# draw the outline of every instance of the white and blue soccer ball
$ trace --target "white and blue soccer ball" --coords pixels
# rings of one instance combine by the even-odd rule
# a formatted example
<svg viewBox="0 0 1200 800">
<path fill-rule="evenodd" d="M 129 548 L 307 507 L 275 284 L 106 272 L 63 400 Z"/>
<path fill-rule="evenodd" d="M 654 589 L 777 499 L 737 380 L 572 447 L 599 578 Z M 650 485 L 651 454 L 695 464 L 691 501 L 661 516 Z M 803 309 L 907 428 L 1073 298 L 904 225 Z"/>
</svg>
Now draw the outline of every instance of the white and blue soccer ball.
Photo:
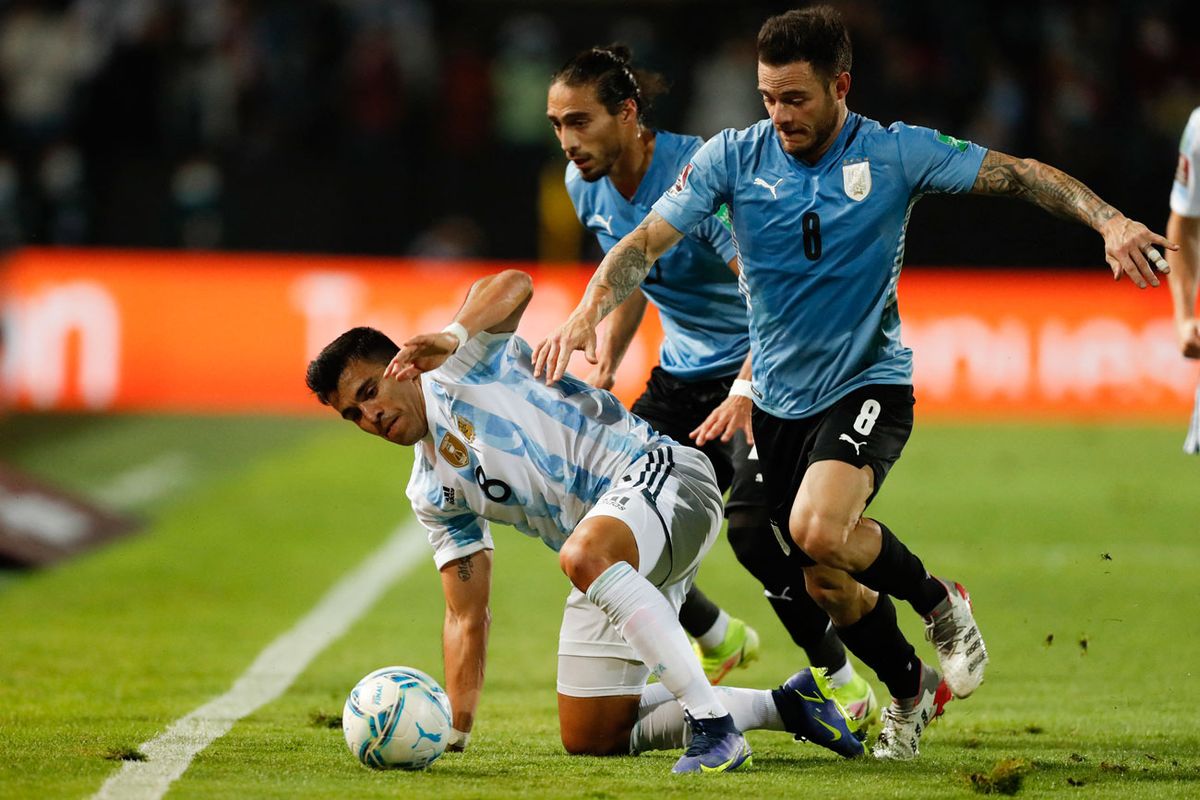
<svg viewBox="0 0 1200 800">
<path fill-rule="evenodd" d="M 438 683 L 428 674 L 410 667 L 393 666 L 376 670 L 361 679 L 351 691 L 343 709 L 343 731 L 349 750 L 364 764 L 373 768 L 419 770 L 427 767 L 445 751 L 451 728 L 452 713 L 448 697 Z"/>
</svg>

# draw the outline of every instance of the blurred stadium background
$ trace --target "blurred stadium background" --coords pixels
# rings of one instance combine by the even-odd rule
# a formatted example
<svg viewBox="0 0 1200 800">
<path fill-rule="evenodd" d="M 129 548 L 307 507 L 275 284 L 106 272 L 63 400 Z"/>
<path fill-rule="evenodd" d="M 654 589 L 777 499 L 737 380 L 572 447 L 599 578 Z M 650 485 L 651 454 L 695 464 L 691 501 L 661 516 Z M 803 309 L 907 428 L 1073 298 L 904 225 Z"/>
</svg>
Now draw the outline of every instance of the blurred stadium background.
<svg viewBox="0 0 1200 800">
<path fill-rule="evenodd" d="M 8 0 L 0 9 L 0 530 L 41 544 L 1 552 L 0 796 L 88 796 L 132 747 L 227 688 L 256 655 L 403 518 L 407 459 L 323 418 L 302 384 L 303 367 L 320 346 L 351 324 L 375 324 L 396 335 L 446 324 L 472 279 L 504 262 L 533 270 L 538 293 L 520 332 L 534 341 L 572 308 L 599 253 L 562 192 L 563 159 L 544 117 L 547 77 L 576 49 L 620 40 L 674 85 L 654 111 L 657 126 L 702 135 L 760 119 L 752 42 L 761 20 L 791 3 L 562 0 Z M 919 769 L 888 773 L 896 796 L 961 797 L 959 774 L 1016 750 L 1037 762 L 1044 790 L 1086 781 L 1124 798 L 1136 772 L 1140 796 L 1184 796 L 1200 787 L 1194 579 L 1197 464 L 1178 452 L 1198 375 L 1178 354 L 1167 288 L 1144 292 L 1108 280 L 1098 236 L 1017 202 L 929 197 L 913 212 L 900 295 L 906 342 L 916 350 L 919 431 L 881 501 L 884 511 L 982 597 L 995 665 L 987 688 L 939 726 Z M 1200 6 L 1190 0 L 1012 3 L 839 1 L 855 39 L 851 108 L 885 122 L 901 119 L 1064 168 L 1134 218 L 1162 231 L 1180 131 L 1200 97 Z M 396 784 L 363 775 L 311 714 L 336 714 L 348 680 L 399 657 L 438 673 L 436 576 L 422 569 L 276 705 L 239 727 L 180 784 L 196 797 L 394 795 Z M 497 557 L 496 631 L 478 759 L 432 773 L 428 796 L 578 795 L 558 747 L 552 708 L 554 615 L 540 598 L 563 588 L 545 552 L 506 540 L 507 566 Z M 775 641 L 747 684 L 773 684 L 792 660 L 758 594 L 721 544 L 704 579 Z M 660 782 L 663 762 L 589 762 L 622 796 L 677 791 Z M 653 318 L 625 362 L 617 393 L 632 400 L 657 354 Z M 877 775 L 862 765 L 841 778 L 807 771 L 808 786 L 877 797 Z M 137 527 L 144 535 L 54 570 L 17 570 Z M 765 757 L 765 797 L 790 790 L 792 750 L 782 745 Z M 1146 721 L 1143 698 L 1127 699 L 1146 676 L 1169 696 Z M 519 574 L 524 553 L 547 562 L 535 585 Z M 1165 652 L 1156 631 L 1185 629 Z"/>
<path fill-rule="evenodd" d="M 544 118 L 546 77 L 578 48 L 619 40 L 631 45 L 640 64 L 663 72 L 674 86 L 656 110 L 661 127 L 706 136 L 762 117 L 754 86 L 753 38 L 765 15 L 790 7 L 786 3 L 444 0 L 11 0 L 0 7 L 0 234 L 4 243 L 209 248 L 574 261 L 590 250 L 560 192 L 562 161 Z M 1037 157 L 1066 170 L 1139 219 L 1161 225 L 1179 132 L 1200 97 L 1199 10 L 1186 0 L 1015 3 L 877 2 L 840 2 L 855 34 L 852 108 L 876 119 L 929 125 L 1013 154 Z M 910 264 L 1080 266 L 1097 262 L 1092 235 L 1007 203 L 925 202 L 911 231 Z"/>
</svg>

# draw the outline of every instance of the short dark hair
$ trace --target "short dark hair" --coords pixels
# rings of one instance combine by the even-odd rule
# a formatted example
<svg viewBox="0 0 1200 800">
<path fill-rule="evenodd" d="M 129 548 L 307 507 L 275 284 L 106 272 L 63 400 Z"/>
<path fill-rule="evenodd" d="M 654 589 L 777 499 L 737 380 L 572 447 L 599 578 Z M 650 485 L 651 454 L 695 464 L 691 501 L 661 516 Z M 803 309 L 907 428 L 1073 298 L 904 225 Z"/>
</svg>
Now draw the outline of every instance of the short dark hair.
<svg viewBox="0 0 1200 800">
<path fill-rule="evenodd" d="M 802 61 L 810 63 L 813 70 L 827 80 L 831 80 L 843 72 L 849 72 L 852 64 L 852 49 L 849 33 L 839 12 L 830 6 L 819 5 L 801 9 L 793 10 L 769 18 L 760 29 L 757 40 L 757 57 L 759 62 L 768 66 L 777 67 Z"/>
<path fill-rule="evenodd" d="M 626 100 L 633 98 L 637 106 L 639 122 L 647 123 L 654 98 L 666 92 L 668 83 L 663 76 L 657 73 L 631 67 L 632 52 L 626 45 L 612 44 L 606 47 L 594 47 L 577 53 L 552 76 L 551 84 L 560 83 L 573 87 L 594 85 L 599 101 L 609 113 L 615 115 Z"/>
<path fill-rule="evenodd" d="M 350 362 L 358 360 L 370 363 L 388 364 L 400 349 L 389 337 L 374 328 L 366 327 L 356 327 L 342 334 L 324 348 L 308 365 L 306 375 L 306 384 L 323 404 L 328 404 L 327 395 L 336 389 L 342 373 Z"/>
</svg>

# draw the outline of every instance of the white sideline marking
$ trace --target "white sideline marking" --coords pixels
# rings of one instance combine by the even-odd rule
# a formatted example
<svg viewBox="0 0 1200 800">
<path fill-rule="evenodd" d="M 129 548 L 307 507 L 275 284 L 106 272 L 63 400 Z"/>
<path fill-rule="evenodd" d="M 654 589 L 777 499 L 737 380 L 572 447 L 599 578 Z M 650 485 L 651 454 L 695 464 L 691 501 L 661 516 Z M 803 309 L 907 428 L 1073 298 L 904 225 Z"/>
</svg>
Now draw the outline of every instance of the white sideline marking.
<svg viewBox="0 0 1200 800">
<path fill-rule="evenodd" d="M 123 509 L 129 508 L 155 500 L 173 490 L 187 484 L 192 478 L 192 460 L 187 453 L 171 452 L 119 474 L 113 479 L 93 492 L 92 496 L 101 503 Z"/>
<path fill-rule="evenodd" d="M 93 797 L 126 800 L 158 800 L 187 769 L 193 757 L 227 732 L 237 721 L 282 695 L 310 661 L 373 605 L 390 585 L 409 572 L 429 548 L 420 526 L 412 522 L 396 530 L 382 546 L 365 559 L 356 570 L 342 578 L 303 619 L 265 648 L 226 693 L 180 718 L 158 736 L 138 747 L 148 760 L 124 762 L 121 770 L 111 776 Z"/>
</svg>

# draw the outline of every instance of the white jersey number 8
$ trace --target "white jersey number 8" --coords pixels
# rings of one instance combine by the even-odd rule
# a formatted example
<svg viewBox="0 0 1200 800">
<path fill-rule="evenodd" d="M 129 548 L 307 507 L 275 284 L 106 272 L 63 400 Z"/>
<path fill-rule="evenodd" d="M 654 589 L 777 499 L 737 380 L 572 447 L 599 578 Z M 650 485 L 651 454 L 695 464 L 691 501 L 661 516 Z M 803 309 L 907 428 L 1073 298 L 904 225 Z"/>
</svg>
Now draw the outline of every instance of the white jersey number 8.
<svg viewBox="0 0 1200 800">
<path fill-rule="evenodd" d="M 865 436 L 870 434 L 881 411 L 881 405 L 877 400 L 871 399 L 867 399 L 863 404 L 859 415 L 856 419 L 853 425 L 854 430 Z"/>
</svg>

